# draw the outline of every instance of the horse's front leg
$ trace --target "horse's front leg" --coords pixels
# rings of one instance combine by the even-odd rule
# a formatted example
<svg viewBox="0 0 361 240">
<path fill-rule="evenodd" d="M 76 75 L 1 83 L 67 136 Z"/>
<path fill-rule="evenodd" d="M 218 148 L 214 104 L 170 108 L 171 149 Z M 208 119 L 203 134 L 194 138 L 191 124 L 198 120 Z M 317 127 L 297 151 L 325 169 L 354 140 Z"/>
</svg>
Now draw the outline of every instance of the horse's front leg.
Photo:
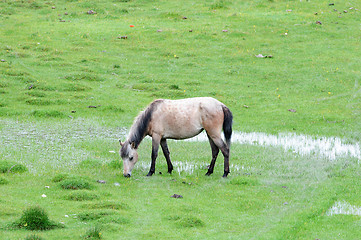
<svg viewBox="0 0 361 240">
<path fill-rule="evenodd" d="M 163 153 L 166 159 L 168 168 L 168 173 L 171 173 L 173 169 L 173 166 L 170 159 L 170 154 L 167 144 L 166 139 L 162 139 L 160 143 L 162 148 Z"/>
<path fill-rule="evenodd" d="M 158 155 L 158 151 L 161 138 L 161 137 L 157 135 L 153 135 L 152 138 L 152 149 L 151 162 L 151 166 L 148 174 L 147 175 L 147 176 L 151 176 L 155 173 L 155 169 L 156 159 Z"/>
</svg>

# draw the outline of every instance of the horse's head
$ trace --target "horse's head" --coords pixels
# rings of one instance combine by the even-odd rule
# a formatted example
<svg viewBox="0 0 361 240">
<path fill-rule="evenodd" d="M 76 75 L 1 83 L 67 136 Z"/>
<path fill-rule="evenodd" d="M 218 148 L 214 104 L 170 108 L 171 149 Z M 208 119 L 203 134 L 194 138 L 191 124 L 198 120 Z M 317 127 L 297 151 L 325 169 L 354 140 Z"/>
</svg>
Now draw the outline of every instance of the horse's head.
<svg viewBox="0 0 361 240">
<path fill-rule="evenodd" d="M 124 177 L 130 177 L 135 164 L 138 160 L 138 155 L 137 150 L 134 145 L 134 143 L 129 143 L 131 142 L 127 141 L 124 143 L 120 142 L 121 147 L 120 151 L 120 155 L 123 160 L 123 173 Z"/>
</svg>

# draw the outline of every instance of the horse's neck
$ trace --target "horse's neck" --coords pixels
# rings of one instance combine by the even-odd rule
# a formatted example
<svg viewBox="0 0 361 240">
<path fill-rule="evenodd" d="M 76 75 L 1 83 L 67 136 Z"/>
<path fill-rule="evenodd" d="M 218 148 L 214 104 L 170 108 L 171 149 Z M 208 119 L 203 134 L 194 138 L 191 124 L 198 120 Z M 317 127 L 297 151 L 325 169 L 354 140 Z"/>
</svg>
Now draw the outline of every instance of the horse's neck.
<svg viewBox="0 0 361 240">
<path fill-rule="evenodd" d="M 128 136 L 128 140 L 130 144 L 134 144 L 133 148 L 138 148 L 138 147 L 147 134 L 148 126 L 148 124 L 146 125 L 143 124 L 142 119 L 137 119 L 131 128 L 131 129 Z"/>
<path fill-rule="evenodd" d="M 138 137 L 133 135 L 129 135 L 127 142 L 128 140 L 129 144 L 133 145 L 132 146 L 132 148 L 137 149 L 140 144 L 145 137 L 145 135 L 141 137 Z"/>
<path fill-rule="evenodd" d="M 162 104 L 165 100 L 156 100 L 150 104 L 147 108 L 147 109 L 142 112 L 136 119 L 131 128 L 130 134 L 128 139 L 132 142 L 129 143 L 135 142 L 134 143 L 135 148 L 137 148 L 141 142 L 148 133 L 148 129 L 151 122 L 152 117 L 153 113 L 157 108 L 158 105 Z"/>
</svg>

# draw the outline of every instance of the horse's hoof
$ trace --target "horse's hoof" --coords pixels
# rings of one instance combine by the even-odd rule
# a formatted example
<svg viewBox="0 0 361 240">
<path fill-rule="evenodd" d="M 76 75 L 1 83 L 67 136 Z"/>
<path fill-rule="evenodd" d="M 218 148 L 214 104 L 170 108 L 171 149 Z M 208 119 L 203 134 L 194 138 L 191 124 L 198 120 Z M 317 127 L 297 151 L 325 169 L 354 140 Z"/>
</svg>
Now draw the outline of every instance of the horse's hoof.
<svg viewBox="0 0 361 240">
<path fill-rule="evenodd" d="M 204 175 L 209 176 L 213 173 L 208 172 Z"/>
<path fill-rule="evenodd" d="M 151 172 L 150 172 L 145 176 L 150 177 L 154 174 Z"/>
<path fill-rule="evenodd" d="M 229 173 L 224 173 L 223 178 L 226 178 L 227 177 Z"/>
</svg>

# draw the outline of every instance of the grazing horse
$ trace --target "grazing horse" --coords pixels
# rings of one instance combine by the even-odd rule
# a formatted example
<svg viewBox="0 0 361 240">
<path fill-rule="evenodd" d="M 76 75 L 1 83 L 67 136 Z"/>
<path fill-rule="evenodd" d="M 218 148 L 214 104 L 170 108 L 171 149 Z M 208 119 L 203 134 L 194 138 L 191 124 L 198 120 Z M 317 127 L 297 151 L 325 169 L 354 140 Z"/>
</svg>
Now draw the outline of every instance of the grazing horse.
<svg viewBox="0 0 361 240">
<path fill-rule="evenodd" d="M 220 149 L 224 157 L 224 178 L 229 174 L 229 159 L 233 117 L 231 111 L 222 102 L 210 97 L 200 97 L 196 98 L 192 98 L 176 100 L 171 100 L 161 99 L 153 101 L 146 109 L 137 116 L 131 128 L 127 139 L 124 143 L 120 142 L 121 147 L 120 154 L 123 161 L 123 165 L 124 169 L 123 173 L 125 177 L 130 177 L 135 164 L 138 160 L 137 150 L 144 137 L 148 134 L 152 139 L 152 145 L 151 166 L 147 176 L 152 176 L 155 172 L 155 164 L 160 144 L 168 166 L 168 173 L 172 173 L 173 167 L 170 158 L 166 139 L 174 139 L 179 140 L 193 137 L 205 130 L 209 139 L 212 151 L 212 158 L 211 163 L 206 175 L 212 175 L 217 157 Z M 225 136 L 226 144 L 221 137 L 222 127 Z"/>
</svg>

